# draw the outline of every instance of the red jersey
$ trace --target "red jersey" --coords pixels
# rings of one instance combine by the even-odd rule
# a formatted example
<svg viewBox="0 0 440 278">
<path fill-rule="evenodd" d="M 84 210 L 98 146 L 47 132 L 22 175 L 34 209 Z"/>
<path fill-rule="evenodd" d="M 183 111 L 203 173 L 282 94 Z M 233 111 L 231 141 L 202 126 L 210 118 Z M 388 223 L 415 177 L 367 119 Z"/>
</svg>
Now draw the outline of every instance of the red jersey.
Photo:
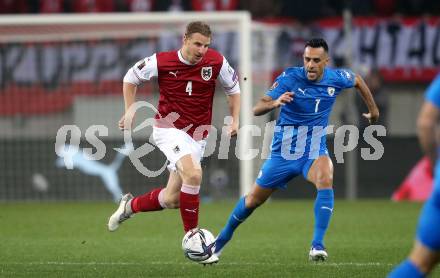
<svg viewBox="0 0 440 278">
<path fill-rule="evenodd" d="M 123 82 L 131 82 L 136 84 L 140 81 L 150 80 L 151 77 L 157 76 L 159 85 L 160 94 L 156 119 L 157 126 L 162 127 L 173 127 L 184 130 L 190 135 L 198 138 L 207 136 L 207 128 L 200 127 L 195 134 L 194 132 L 200 126 L 211 125 L 213 101 L 217 78 L 221 82 L 227 94 L 239 93 L 238 77 L 234 70 L 229 65 L 225 58 L 218 52 L 209 48 L 201 61 L 196 64 L 190 64 L 184 59 L 179 51 L 160 52 L 144 59 L 140 61 L 131 69 L 137 79 L 130 80 L 128 72 Z M 178 118 L 173 122 L 163 120 L 170 114 L 174 112 L 178 114 Z"/>
</svg>

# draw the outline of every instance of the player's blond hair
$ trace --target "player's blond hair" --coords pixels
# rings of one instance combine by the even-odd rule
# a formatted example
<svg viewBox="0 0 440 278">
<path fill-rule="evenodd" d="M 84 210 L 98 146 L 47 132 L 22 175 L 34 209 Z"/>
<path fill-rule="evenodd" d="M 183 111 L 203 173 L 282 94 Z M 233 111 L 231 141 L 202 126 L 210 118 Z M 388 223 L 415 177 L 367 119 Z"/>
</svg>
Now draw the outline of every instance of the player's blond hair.
<svg viewBox="0 0 440 278">
<path fill-rule="evenodd" d="M 187 38 L 191 37 L 191 35 L 195 33 L 199 33 L 204 36 L 211 38 L 211 31 L 210 27 L 207 23 L 200 21 L 193 21 L 195 22 L 190 22 L 186 27 L 185 33 L 185 37 Z"/>
</svg>

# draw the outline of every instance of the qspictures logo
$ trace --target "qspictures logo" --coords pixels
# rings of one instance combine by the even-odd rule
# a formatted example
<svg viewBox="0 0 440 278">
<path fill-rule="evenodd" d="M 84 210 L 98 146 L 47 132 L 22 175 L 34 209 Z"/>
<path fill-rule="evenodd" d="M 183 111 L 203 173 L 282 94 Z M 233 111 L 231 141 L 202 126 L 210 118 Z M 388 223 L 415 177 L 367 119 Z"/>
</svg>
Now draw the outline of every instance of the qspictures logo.
<svg viewBox="0 0 440 278">
<path fill-rule="evenodd" d="M 228 116 L 223 119 L 224 125 L 221 129 L 220 136 L 216 127 L 209 125 L 198 126 L 193 133 L 194 141 L 205 140 L 202 135 L 209 131 L 209 137 L 214 138 L 214 144 L 205 148 L 203 157 L 208 157 L 213 155 L 218 146 L 218 159 L 229 159 L 232 153 L 238 160 L 250 160 L 256 158 L 267 159 L 272 151 L 277 151 L 285 160 L 296 160 L 306 156 L 310 159 L 314 159 L 322 154 L 326 136 L 334 133 L 333 152 L 337 163 L 344 163 L 344 154 L 354 150 L 362 138 L 368 146 L 361 148 L 360 156 L 364 160 L 380 160 L 385 152 L 384 147 L 378 137 L 386 136 L 386 128 L 381 125 L 371 125 L 364 129 L 362 135 L 356 125 L 343 125 L 335 129 L 333 125 L 325 126 L 277 126 L 274 121 L 266 123 L 264 128 L 254 125 L 246 125 L 239 128 L 237 135 L 237 143 L 235 149 L 231 151 L 230 144 L 231 138 L 228 134 L 229 127 L 232 123 L 232 117 Z M 64 160 L 66 168 L 73 169 L 73 156 L 78 152 L 82 151 L 85 157 L 91 160 L 100 160 L 104 158 L 108 148 L 100 138 L 108 136 L 109 127 L 102 125 L 92 125 L 85 131 L 84 136 L 87 141 L 94 148 L 79 148 L 82 133 L 79 127 L 75 125 L 64 125 L 58 131 L 56 136 L 55 151 L 58 156 Z M 125 148 L 114 148 L 114 150 L 127 155 L 134 166 L 139 172 L 148 177 L 157 177 L 166 169 L 167 163 L 166 159 L 158 170 L 152 170 L 143 165 L 141 159 L 147 156 L 157 148 L 151 135 L 142 146 L 134 148 L 132 132 L 138 132 L 145 129 L 153 129 L 158 119 L 148 118 L 135 127 L 122 130 Z M 138 101 L 132 105 L 127 112 L 133 115 L 140 109 L 150 109 L 159 116 L 159 121 L 164 121 L 172 128 L 175 121 L 180 118 L 179 114 L 174 112 L 162 117 L 153 105 L 145 101 Z M 246 150 L 239 151 L 239 142 L 246 134 L 255 137 L 263 137 L 263 142 L 260 147 L 248 146 Z M 132 127 L 131 118 L 125 118 L 124 127 Z M 269 152 L 262 147 L 272 141 L 272 148 Z M 173 151 L 179 153 L 181 149 L 176 141 Z M 186 132 L 193 126 L 191 125 L 182 130 Z M 278 146 L 275 142 L 279 142 Z"/>
</svg>

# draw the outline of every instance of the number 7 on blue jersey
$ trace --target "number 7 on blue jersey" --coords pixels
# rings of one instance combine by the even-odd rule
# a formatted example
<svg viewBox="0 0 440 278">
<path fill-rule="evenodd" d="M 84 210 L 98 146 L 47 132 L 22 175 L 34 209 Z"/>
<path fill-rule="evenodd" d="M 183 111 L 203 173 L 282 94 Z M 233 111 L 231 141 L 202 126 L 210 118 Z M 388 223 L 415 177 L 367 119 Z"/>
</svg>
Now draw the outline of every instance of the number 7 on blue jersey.
<svg viewBox="0 0 440 278">
<path fill-rule="evenodd" d="M 322 99 L 315 99 L 316 103 L 315 108 L 315 113 L 319 112 L 318 111 L 319 104 L 321 100 Z"/>
</svg>

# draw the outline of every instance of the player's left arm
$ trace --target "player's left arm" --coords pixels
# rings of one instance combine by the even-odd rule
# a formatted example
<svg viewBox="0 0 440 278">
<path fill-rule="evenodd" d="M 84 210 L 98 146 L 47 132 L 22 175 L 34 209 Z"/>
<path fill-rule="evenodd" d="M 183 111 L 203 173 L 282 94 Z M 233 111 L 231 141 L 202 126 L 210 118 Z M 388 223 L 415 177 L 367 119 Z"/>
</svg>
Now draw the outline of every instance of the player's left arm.
<svg viewBox="0 0 440 278">
<path fill-rule="evenodd" d="M 231 116 L 232 116 L 233 120 L 232 124 L 230 126 L 229 133 L 231 136 L 235 136 L 237 134 L 239 126 L 240 103 L 240 93 L 236 93 L 234 94 L 228 95 L 227 99 Z"/>
<path fill-rule="evenodd" d="M 440 110 L 434 104 L 429 101 L 425 101 L 420 111 L 417 121 L 417 133 L 420 145 L 424 153 L 430 158 L 431 162 L 435 163 L 436 159 L 436 144 L 435 135 L 436 127 L 440 114 Z"/>
<path fill-rule="evenodd" d="M 363 113 L 362 115 L 366 118 L 367 118 L 370 124 L 376 123 L 379 117 L 379 110 L 375 102 L 371 92 L 370 90 L 363 79 L 360 75 L 356 74 L 355 81 L 355 87 L 360 93 L 364 102 L 367 106 L 369 113 Z"/>
<path fill-rule="evenodd" d="M 229 133 L 231 136 L 235 136 L 237 134 L 239 126 L 240 101 L 240 88 L 238 80 L 238 76 L 236 72 L 229 64 L 227 60 L 223 57 L 222 67 L 221 67 L 218 78 L 224 89 L 227 96 L 228 104 L 229 108 L 233 121 L 230 126 Z"/>
</svg>

